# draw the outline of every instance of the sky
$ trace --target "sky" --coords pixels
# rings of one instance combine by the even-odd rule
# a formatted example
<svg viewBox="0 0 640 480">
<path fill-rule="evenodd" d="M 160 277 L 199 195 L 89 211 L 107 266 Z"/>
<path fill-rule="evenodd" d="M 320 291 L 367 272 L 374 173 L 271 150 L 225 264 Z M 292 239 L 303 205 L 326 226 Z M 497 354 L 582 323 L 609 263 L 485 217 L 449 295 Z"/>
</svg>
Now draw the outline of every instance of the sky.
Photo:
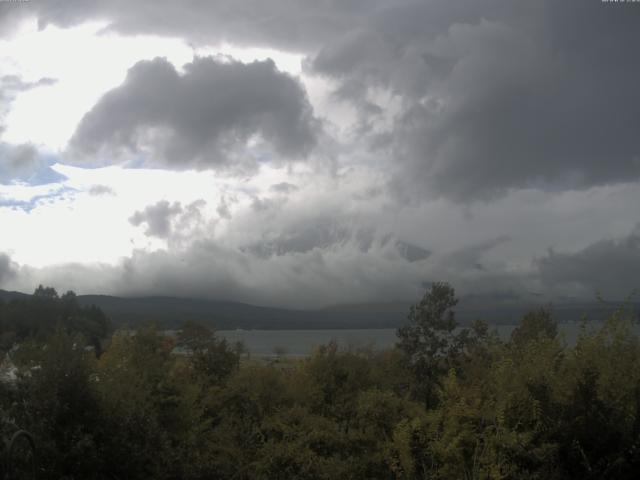
<svg viewBox="0 0 640 480">
<path fill-rule="evenodd" d="M 433 281 L 449 281 L 460 295 L 498 302 L 554 302 L 628 298 L 640 285 L 640 62 L 640 2 L 468 0 L 188 0 L 0 1 L 0 289 L 31 292 L 39 283 L 82 294 L 159 295 L 206 298 L 303 309 L 350 303 L 418 300 Z"/>
</svg>

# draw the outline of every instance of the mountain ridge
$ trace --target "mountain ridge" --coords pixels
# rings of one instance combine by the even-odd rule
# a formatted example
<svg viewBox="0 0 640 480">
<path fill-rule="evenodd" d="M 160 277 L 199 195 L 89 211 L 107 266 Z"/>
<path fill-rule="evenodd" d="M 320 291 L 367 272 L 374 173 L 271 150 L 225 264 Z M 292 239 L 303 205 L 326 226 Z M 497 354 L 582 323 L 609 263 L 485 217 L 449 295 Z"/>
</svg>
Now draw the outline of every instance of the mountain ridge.
<svg viewBox="0 0 640 480">
<path fill-rule="evenodd" d="M 95 305 L 101 308 L 116 326 L 135 326 L 146 323 L 156 323 L 165 328 L 177 328 L 185 321 L 192 321 L 210 326 L 218 330 L 241 329 L 262 329 L 267 330 L 298 329 L 354 329 L 397 328 L 405 322 L 412 303 L 407 301 L 361 303 L 332 306 L 318 309 L 300 310 L 256 305 L 240 302 L 182 297 L 160 296 L 126 297 L 98 294 L 77 296 L 80 305 Z M 477 319 L 481 319 L 492 325 L 516 324 L 527 311 L 544 305 L 544 303 L 527 302 L 495 305 L 490 302 L 465 301 L 464 296 L 455 312 L 460 325 L 466 325 Z M 569 302 L 552 305 L 553 310 L 559 323 L 579 321 L 584 314 L 591 320 L 602 320 L 622 305 L 622 302 Z M 7 301 L 30 298 L 28 293 L 0 290 L 0 299 Z M 637 314 L 640 310 L 640 303 L 629 303 Z"/>
</svg>

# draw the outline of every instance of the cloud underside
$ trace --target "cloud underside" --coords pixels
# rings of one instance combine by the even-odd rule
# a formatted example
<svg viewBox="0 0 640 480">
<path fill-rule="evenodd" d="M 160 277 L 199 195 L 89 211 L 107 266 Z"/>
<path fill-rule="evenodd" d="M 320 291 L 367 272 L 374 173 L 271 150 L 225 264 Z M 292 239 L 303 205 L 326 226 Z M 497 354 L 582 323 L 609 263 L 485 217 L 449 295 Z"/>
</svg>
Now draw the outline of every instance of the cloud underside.
<svg viewBox="0 0 640 480">
<path fill-rule="evenodd" d="M 141 61 L 130 69 L 123 84 L 105 95 L 81 121 L 70 143 L 69 155 L 80 159 L 104 157 L 111 161 L 136 159 L 148 164 L 170 168 L 214 168 L 236 163 L 259 161 L 267 155 L 302 161 L 315 142 L 317 124 L 303 88 L 295 79 L 277 70 L 271 60 L 244 64 L 236 61 L 204 57 L 184 66 L 184 73 L 180 74 L 171 63 L 161 57 L 151 61 Z"/>
<path fill-rule="evenodd" d="M 208 44 L 226 41 L 243 45 L 269 44 L 285 49 L 297 49 L 303 51 L 343 32 L 356 22 L 361 13 L 374 10 L 386 2 L 378 0 L 363 0 L 349 1 L 333 0 L 320 2 L 313 0 L 304 0 L 293 2 L 286 0 L 218 0 L 203 2 L 196 0 L 173 2 L 166 0 L 145 0 L 133 3 L 120 0 L 72 1 L 43 0 L 18 7 L 0 5 L 0 25 L 7 30 L 20 18 L 36 15 L 41 28 L 51 24 L 63 27 L 69 27 L 94 19 L 108 21 L 110 30 L 126 34 L 157 34 L 175 37 L 186 37 L 193 43 Z"/>
</svg>

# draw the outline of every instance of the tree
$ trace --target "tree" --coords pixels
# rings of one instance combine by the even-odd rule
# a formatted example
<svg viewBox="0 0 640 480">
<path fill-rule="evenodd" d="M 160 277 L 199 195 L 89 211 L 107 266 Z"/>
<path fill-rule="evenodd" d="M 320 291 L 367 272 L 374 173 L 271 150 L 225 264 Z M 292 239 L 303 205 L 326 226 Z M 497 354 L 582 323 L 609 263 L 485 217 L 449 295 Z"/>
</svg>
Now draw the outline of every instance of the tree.
<svg viewBox="0 0 640 480">
<path fill-rule="evenodd" d="M 56 300 L 59 298 L 57 293 L 55 289 L 51 287 L 45 287 L 40 284 L 36 289 L 33 294 L 34 297 L 41 299 Z"/>
<path fill-rule="evenodd" d="M 511 333 L 511 341 L 518 346 L 522 346 L 530 341 L 539 340 L 544 338 L 549 339 L 554 339 L 557 335 L 557 323 L 552 317 L 551 309 L 547 307 L 543 307 L 529 312 L 523 317 L 519 326 Z"/>
<path fill-rule="evenodd" d="M 30 341 L 21 344 L 15 355 L 20 371 L 18 378 L 14 413 L 21 426 L 31 431 L 37 439 L 39 463 L 46 469 L 52 479 L 68 475 L 78 478 L 87 478 L 100 468 L 100 460 L 97 456 L 94 433 L 100 421 L 100 408 L 91 381 L 93 361 L 87 353 L 81 336 L 70 334 L 58 328 L 45 344 Z"/>
<path fill-rule="evenodd" d="M 188 356 L 196 374 L 203 376 L 211 384 L 218 384 L 228 378 L 234 370 L 238 369 L 240 355 L 239 351 L 231 347 L 225 339 L 218 339 L 211 329 L 192 322 L 185 322 L 178 336 L 177 346 L 182 348 Z"/>
<path fill-rule="evenodd" d="M 181 409 L 177 408 L 179 393 L 168 377 L 172 361 L 173 342 L 159 333 L 152 327 L 138 329 L 134 336 L 125 331 L 115 333 L 107 349 L 97 363 L 95 387 L 99 396 L 104 419 L 96 433 L 103 457 L 111 460 L 106 464 L 107 471 L 115 478 L 147 478 L 164 479 L 174 460 L 168 431 L 179 430 Z"/>
<path fill-rule="evenodd" d="M 458 303 L 454 288 L 445 282 L 435 282 L 425 294 L 419 303 L 411 307 L 408 317 L 409 324 L 398 329 L 397 335 L 399 339 L 398 347 L 407 355 L 409 363 L 417 381 L 417 393 L 424 401 L 427 408 L 434 406 L 437 401 L 437 392 L 439 380 L 448 370 L 452 365 L 452 359 L 460 351 L 463 338 L 454 333 L 457 326 L 454 315 L 453 309 Z"/>
<path fill-rule="evenodd" d="M 101 350 L 101 342 L 111 331 L 110 321 L 98 306 L 93 305 L 89 306 L 81 306 L 74 291 L 68 291 L 60 297 L 54 288 L 39 285 L 32 296 L 12 300 L 0 309 L 0 343 L 5 349 L 12 346 L 13 342 L 29 338 L 44 342 L 52 335 L 57 328 L 62 328 L 68 333 L 81 333 L 99 357 Z"/>
</svg>

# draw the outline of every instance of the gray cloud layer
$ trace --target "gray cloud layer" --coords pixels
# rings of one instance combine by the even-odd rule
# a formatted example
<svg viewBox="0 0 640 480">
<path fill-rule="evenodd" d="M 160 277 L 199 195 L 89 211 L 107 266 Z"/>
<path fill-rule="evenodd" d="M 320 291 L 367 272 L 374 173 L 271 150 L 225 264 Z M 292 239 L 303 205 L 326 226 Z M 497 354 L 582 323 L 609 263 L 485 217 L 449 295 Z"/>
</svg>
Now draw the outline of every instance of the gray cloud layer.
<svg viewBox="0 0 640 480">
<path fill-rule="evenodd" d="M 308 71 L 338 80 L 338 98 L 351 100 L 360 109 L 365 133 L 377 117 L 387 115 L 386 105 L 375 97 L 376 88 L 393 93 L 401 104 L 388 129 L 361 136 L 357 141 L 368 144 L 391 163 L 397 189 L 408 199 L 441 196 L 464 202 L 498 196 L 513 188 L 531 187 L 557 191 L 639 179 L 640 173 L 640 146 L 637 126 L 640 122 L 640 68 L 635 60 L 640 33 L 640 10 L 630 2 L 615 4 L 592 0 L 513 2 L 508 0 L 418 1 L 256 1 L 171 2 L 142 0 L 134 3 L 110 0 L 92 2 L 41 0 L 22 9 L 22 15 L 36 14 L 42 26 L 51 23 L 68 27 L 89 19 L 106 19 L 117 32 L 173 35 L 208 44 L 224 40 L 234 43 L 271 46 L 308 53 Z M 298 154 L 312 143 L 307 104 L 296 85 L 286 81 L 268 65 L 225 66 L 199 61 L 182 78 L 159 62 L 137 66 L 123 87 L 109 95 L 87 116 L 76 138 L 77 146 L 90 150 L 109 142 L 135 149 L 140 140 L 124 129 L 169 128 L 170 139 L 161 155 L 170 162 L 182 156 L 200 167 L 220 164 L 220 157 L 211 158 L 206 136 L 231 132 L 242 138 L 259 129 L 283 152 Z M 175 97 L 161 95 L 183 83 L 187 91 Z M 261 116 L 278 111 L 271 131 Z M 217 117 L 209 110 L 214 106 L 226 109 L 227 117 Z M 223 88 L 208 89 L 219 75 Z M 218 103 L 227 98 L 223 91 L 229 89 L 229 100 L 223 107 Z M 4 10 L 17 16 L 18 8 Z M 261 105 L 257 112 L 248 105 Z M 293 127 L 291 135 L 282 134 Z"/>
<path fill-rule="evenodd" d="M 557 253 L 551 250 L 546 257 L 535 260 L 542 281 L 553 287 L 562 286 L 572 288 L 572 292 L 578 296 L 593 295 L 598 292 L 610 299 L 621 299 L 633 293 L 640 294 L 640 224 L 634 231 L 625 237 L 617 239 L 606 239 L 592 244 L 579 251 L 571 253 Z"/>
<path fill-rule="evenodd" d="M 640 67 L 633 60 L 640 37 L 640 9 L 607 5 L 599 1 L 575 2 L 488 2 L 481 1 L 464 7 L 457 2 L 432 2 L 403 6 L 371 19 L 354 32 L 349 32 L 324 46 L 308 65 L 310 69 L 341 81 L 337 95 L 350 100 L 370 114 L 378 107 L 370 95 L 373 88 L 389 89 L 400 97 L 404 105 L 390 130 L 378 135 L 377 144 L 396 161 L 396 184 L 410 196 L 444 196 L 459 201 L 491 198 L 511 188 L 534 187 L 548 189 L 583 188 L 612 182 L 635 181 L 640 177 L 640 144 L 638 133 L 640 122 Z"/>
<path fill-rule="evenodd" d="M 195 59 L 184 67 L 184 74 L 180 74 L 167 60 L 158 58 L 152 61 L 142 61 L 131 68 L 123 85 L 105 94 L 95 107 L 85 115 L 71 141 L 71 152 L 81 156 L 115 154 L 150 156 L 150 164 L 162 164 L 171 168 L 208 168 L 227 165 L 233 161 L 248 161 L 247 142 L 254 134 L 259 134 L 268 144 L 255 155 L 262 155 L 272 146 L 278 154 L 295 159 L 303 158 L 313 146 L 318 126 L 303 88 L 295 79 L 277 70 L 273 61 L 255 62 L 248 64 L 207 57 Z"/>
<path fill-rule="evenodd" d="M 144 0 L 133 2 L 121 0 L 96 0 L 89 2 L 82 0 L 40 0 L 31 2 L 27 5 L 0 5 L 0 26 L 4 17 L 5 27 L 9 27 L 13 20 L 30 15 L 37 15 L 41 27 L 52 24 L 64 27 L 72 26 L 90 19 L 107 20 L 111 30 L 129 34 L 149 33 L 188 38 L 192 42 L 211 44 L 223 41 L 244 44 L 270 44 L 286 49 L 304 49 L 311 48 L 343 32 L 359 21 L 360 17 L 385 5 L 385 0 L 301 0 L 293 2 L 286 0 L 215 0 L 203 2 L 198 0 L 185 0 L 178 2 L 166 0 Z"/>
<path fill-rule="evenodd" d="M 261 304 L 295 307 L 315 307 L 338 303 L 418 299 L 428 283 L 438 280 L 451 281 L 461 295 L 473 294 L 493 302 L 551 301 L 564 296 L 593 301 L 598 290 L 608 299 L 621 299 L 639 286 L 637 274 L 640 270 L 640 238 L 638 229 L 626 235 L 598 241 L 579 249 L 562 248 L 562 253 L 551 252 L 518 268 L 512 268 L 501 256 L 515 240 L 504 235 L 486 239 L 485 233 L 473 236 L 451 248 L 441 246 L 431 251 L 388 231 L 385 226 L 361 213 L 332 211 L 331 207 L 303 216 L 294 205 L 283 204 L 252 214 L 249 209 L 232 217 L 221 231 L 209 228 L 204 200 L 185 205 L 175 202 L 161 201 L 134 213 L 130 221 L 145 231 L 146 235 L 166 240 L 166 247 L 155 251 L 137 250 L 117 265 L 107 266 L 65 264 L 38 269 L 13 266 L 8 258 L 0 256 L 0 269 L 5 286 L 29 291 L 38 283 L 50 283 L 62 289 L 72 288 L 85 293 L 99 292 L 126 295 L 175 295 L 225 299 Z"/>
<path fill-rule="evenodd" d="M 298 210 L 279 213 L 290 197 L 307 195 L 307 190 L 285 182 L 271 186 L 272 197 L 255 198 L 250 216 L 238 219 L 227 239 L 199 233 L 194 239 L 183 233 L 205 222 L 199 207 L 163 201 L 134 213 L 129 221 L 169 244 L 167 251 L 137 252 L 121 266 L 103 270 L 109 288 L 135 293 L 175 293 L 238 299 L 259 303 L 304 305 L 400 297 L 417 297 L 425 281 L 445 279 L 468 292 L 562 292 L 588 298 L 597 290 L 618 298 L 637 286 L 639 232 L 608 240 L 622 205 L 605 202 L 606 187 L 588 197 L 589 188 L 637 181 L 640 177 L 640 65 L 636 60 L 640 34 L 639 5 L 585 0 L 514 2 L 509 0 L 411 1 L 221 0 L 201 2 L 99 0 L 94 2 L 41 0 L 29 2 L 19 15 L 37 14 L 41 24 L 74 25 L 89 19 L 107 19 L 112 30 L 133 34 L 148 33 L 178 36 L 204 45 L 222 41 L 305 52 L 306 75 L 327 77 L 337 86 L 332 99 L 352 104 L 357 112 L 355 134 L 336 149 L 371 162 L 391 184 L 396 194 L 412 206 L 434 198 L 436 226 L 416 214 L 409 231 L 442 230 L 460 210 L 449 202 L 501 209 L 482 234 L 460 227 L 452 241 L 469 236 L 468 245 L 442 252 L 416 235 L 390 234 L 396 209 L 380 210 L 378 222 L 350 216 L 357 197 L 341 197 L 340 208 L 324 209 L 310 198 Z M 135 64 L 123 85 L 107 93 L 81 122 L 69 150 L 83 156 L 148 158 L 150 164 L 177 168 L 220 168 L 278 157 L 299 158 L 318 147 L 318 124 L 301 83 L 276 69 L 272 62 L 240 63 L 200 57 L 180 72 L 163 59 Z M 551 252 L 526 267 L 490 262 L 492 253 L 516 243 L 538 252 L 554 241 L 534 230 L 547 230 L 566 240 L 561 253 Z M 517 207 L 503 202 L 526 192 L 524 188 L 540 193 L 583 189 L 565 203 L 539 202 Z M 611 210 L 600 214 L 598 227 L 585 227 L 597 214 L 571 207 L 571 201 L 586 202 L 593 211 L 605 203 Z M 373 203 L 389 194 L 379 185 L 365 185 L 360 201 Z M 222 220 L 236 222 L 232 201 L 223 196 L 216 211 Z M 503 227 L 522 211 L 535 220 L 536 226 L 510 229 Z M 570 219 L 543 208 L 563 206 L 582 215 Z M 563 228 L 588 231 L 591 245 L 579 244 L 579 233 L 567 234 Z M 28 164 L 27 149 L 4 156 Z M 18 15 L 19 9 L 0 4 L 2 14 Z M 254 149 L 257 134 L 265 141 Z M 513 257 L 525 258 L 524 247 Z M 16 88 L 18 80 L 4 80 Z"/>
<path fill-rule="evenodd" d="M 37 269 L 24 266 L 11 287 L 28 291 L 38 282 L 52 284 L 62 289 L 70 288 L 82 292 L 97 292 L 124 295 L 170 295 L 231 300 L 258 304 L 304 308 L 364 301 L 418 298 L 423 290 L 424 275 L 421 266 L 401 258 L 393 245 L 376 245 L 366 253 L 350 242 L 323 249 L 315 248 L 302 252 L 289 252 L 265 257 L 237 249 L 212 240 L 202 239 L 181 250 L 135 251 L 132 256 L 115 266 L 70 264 L 58 265 Z"/>
</svg>

